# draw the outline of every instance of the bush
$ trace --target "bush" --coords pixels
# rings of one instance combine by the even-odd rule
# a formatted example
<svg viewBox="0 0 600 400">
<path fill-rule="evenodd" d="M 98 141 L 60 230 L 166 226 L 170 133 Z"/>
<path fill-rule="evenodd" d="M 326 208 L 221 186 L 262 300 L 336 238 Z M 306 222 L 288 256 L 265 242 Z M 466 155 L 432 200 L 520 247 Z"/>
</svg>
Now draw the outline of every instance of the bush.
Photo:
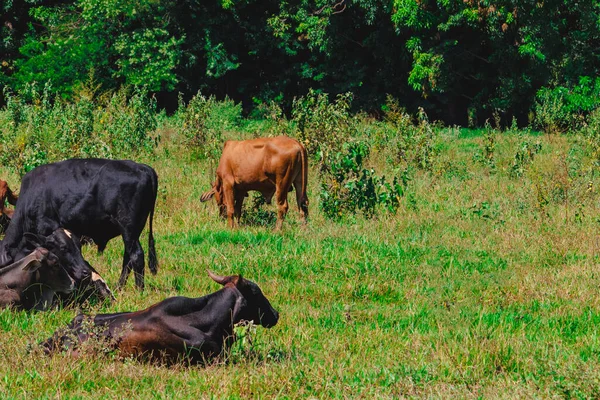
<svg viewBox="0 0 600 400">
<path fill-rule="evenodd" d="M 152 151 L 159 141 L 150 134 L 156 129 L 156 101 L 137 89 L 132 92 L 121 90 L 108 98 L 108 104 L 104 104 L 85 94 L 78 97 L 74 102 L 66 103 L 52 97 L 49 84 L 41 91 L 34 85 L 29 85 L 19 96 L 5 91 L 7 106 L 0 113 L 0 121 L 9 121 L 0 125 L 0 162 L 22 175 L 39 165 L 74 157 L 88 157 L 127 158 L 139 153 Z"/>
<path fill-rule="evenodd" d="M 587 149 L 594 169 L 600 169 L 600 108 L 593 111 L 589 116 L 587 121 L 582 130 L 582 134 L 585 140 Z"/>
<path fill-rule="evenodd" d="M 288 136 L 293 136 L 292 124 L 287 120 L 280 105 L 274 101 L 266 102 L 259 102 L 255 99 L 256 106 L 251 114 L 254 121 L 259 123 L 259 129 L 253 131 L 253 135 L 256 137 L 285 135 Z"/>
<path fill-rule="evenodd" d="M 251 203 L 248 207 L 248 201 L 246 201 L 242 213 L 241 220 L 244 225 L 261 226 L 272 226 L 275 224 L 277 217 L 276 213 L 263 207 L 266 203 L 264 196 L 259 192 L 254 192 Z"/>
<path fill-rule="evenodd" d="M 400 181 L 395 177 L 391 183 L 386 181 L 384 176 L 378 177 L 373 169 L 364 169 L 363 164 L 369 153 L 369 147 L 364 143 L 349 142 L 343 145 L 342 151 L 335 153 L 323 167 L 324 172 L 321 184 L 321 206 L 326 216 L 331 219 L 338 219 L 345 214 L 354 214 L 360 210 L 367 217 L 374 217 L 376 209 L 379 205 L 390 212 L 396 211 L 400 203 L 400 197 L 404 194 L 408 181 L 406 173 Z"/>
<path fill-rule="evenodd" d="M 183 120 L 183 133 L 188 143 L 198 148 L 202 158 L 208 158 L 217 159 L 221 152 L 223 143 L 223 132 L 239 128 L 242 117 L 242 111 L 241 104 L 237 104 L 232 100 L 228 98 L 222 101 L 218 101 L 214 96 L 206 97 L 199 92 L 191 100 L 186 106 L 180 98 L 178 114 Z"/>
<path fill-rule="evenodd" d="M 535 113 L 535 123 L 537 127 L 549 133 L 558 133 L 567 130 L 573 130 L 581 127 L 587 115 L 594 110 L 600 107 L 600 78 L 593 79 L 584 75 L 579 80 L 579 84 L 571 88 L 560 86 L 553 88 L 542 88 L 537 93 L 534 107 Z"/>
<path fill-rule="evenodd" d="M 319 163 L 325 162 L 330 155 L 340 151 L 342 144 L 355 135 L 356 131 L 354 121 L 349 112 L 352 99 L 352 93 L 339 94 L 333 103 L 329 102 L 328 94 L 318 93 L 310 89 L 307 95 L 293 100 L 292 120 L 297 124 L 298 130 L 297 137 L 299 141 L 305 145 L 309 154 L 313 154 Z"/>
<path fill-rule="evenodd" d="M 100 107 L 96 112 L 96 118 L 98 125 L 96 139 L 90 142 L 83 150 L 88 155 L 106 152 L 108 157 L 123 157 L 140 152 L 150 152 L 158 143 L 159 137 L 154 138 L 149 134 L 157 128 L 157 122 L 156 101 L 154 97 L 149 97 L 140 91 L 136 90 L 130 96 L 127 91 L 121 90 L 113 95 L 105 108 Z"/>
<path fill-rule="evenodd" d="M 497 131 L 490 126 L 489 121 L 486 121 L 484 128 L 483 143 L 483 147 L 481 152 L 475 153 L 473 157 L 474 161 L 478 162 L 485 166 L 489 167 L 492 171 L 495 170 L 496 165 L 495 161 L 496 139 L 497 135 Z"/>
<path fill-rule="evenodd" d="M 431 171 L 433 168 L 438 155 L 438 151 L 435 145 L 438 135 L 437 129 L 430 123 L 426 114 L 422 108 L 419 108 L 418 121 L 416 125 L 412 124 L 412 119 L 406 114 L 401 115 L 401 118 L 393 120 L 396 131 L 396 135 L 391 140 L 391 146 L 394 150 L 394 162 L 421 169 Z"/>
</svg>

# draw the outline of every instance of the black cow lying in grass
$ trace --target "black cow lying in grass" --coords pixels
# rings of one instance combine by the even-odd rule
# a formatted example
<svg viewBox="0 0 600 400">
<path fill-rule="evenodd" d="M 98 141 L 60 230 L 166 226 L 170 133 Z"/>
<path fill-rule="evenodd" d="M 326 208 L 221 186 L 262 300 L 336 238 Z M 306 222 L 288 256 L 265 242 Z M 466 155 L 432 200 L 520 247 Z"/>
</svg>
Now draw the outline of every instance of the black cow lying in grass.
<svg viewBox="0 0 600 400">
<path fill-rule="evenodd" d="M 10 265 L 0 269 L 0 307 L 12 307 L 27 310 L 35 309 L 40 310 L 46 310 L 52 303 L 56 292 L 71 293 L 75 287 L 75 282 L 68 273 L 60 264 L 58 257 L 44 248 L 38 247 L 29 254 Z"/>
<path fill-rule="evenodd" d="M 114 298 L 106 283 L 101 277 L 82 256 L 80 239 L 67 230 L 59 228 L 47 236 L 25 233 L 13 254 L 16 261 L 10 265 L 0 269 L 0 274 L 9 267 L 13 267 L 38 249 L 44 249 L 51 255 L 47 257 L 51 266 L 60 266 L 60 271 L 66 271 L 74 283 L 74 290 L 54 290 L 59 298 L 63 303 L 82 302 L 94 295 L 101 300 L 113 300 Z M 40 278 L 37 283 L 46 284 L 45 280 Z M 39 271 L 46 271 L 45 267 Z M 44 263 L 40 258 L 39 262 Z M 5 287 L 0 285 L 0 289 Z"/>
<path fill-rule="evenodd" d="M 91 319 L 79 314 L 71 323 L 65 331 L 57 331 L 54 336 L 43 343 L 44 350 L 48 355 L 61 350 L 69 349 L 73 355 L 77 355 L 79 345 L 93 336 L 105 342 L 107 347 L 117 350 L 122 357 L 131 356 L 149 360 L 165 362 L 171 364 L 178 361 L 186 361 L 190 363 L 201 363 L 219 354 L 233 343 L 233 326 L 243 319 L 270 328 L 278 322 L 278 313 L 263 294 L 258 285 L 239 276 L 218 276 L 209 271 L 210 278 L 224 286 L 217 292 L 198 298 L 175 297 L 169 298 L 142 311 L 111 314 L 100 314 Z"/>
</svg>

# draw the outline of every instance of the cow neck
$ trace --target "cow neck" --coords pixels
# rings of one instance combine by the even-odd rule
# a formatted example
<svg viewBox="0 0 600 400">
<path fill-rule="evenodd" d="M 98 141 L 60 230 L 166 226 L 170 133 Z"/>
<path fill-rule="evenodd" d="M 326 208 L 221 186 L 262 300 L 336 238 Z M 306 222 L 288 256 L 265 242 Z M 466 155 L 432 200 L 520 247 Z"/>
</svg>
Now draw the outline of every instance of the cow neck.
<svg viewBox="0 0 600 400">
<path fill-rule="evenodd" d="M 2 284 L 10 287 L 18 285 L 23 279 L 23 273 L 28 275 L 31 273 L 21 270 L 22 266 L 19 263 L 15 262 L 0 268 L 0 274 L 2 278 Z M 39 274 L 39 271 L 36 271 L 35 274 Z M 15 284 L 11 281 L 19 282 Z"/>
<path fill-rule="evenodd" d="M 2 241 L 0 241 L 0 267 L 3 264 L 7 265 L 8 263 L 12 262 L 15 256 L 16 251 L 23 235 L 23 230 L 18 228 L 19 222 L 17 218 L 17 213 L 15 213 L 14 217 L 9 226 Z"/>
<path fill-rule="evenodd" d="M 5 243 L 3 239 L 1 242 L 0 240 L 0 268 L 6 267 L 7 266 L 12 262 L 12 258 L 8 253 L 8 252 L 5 247 Z"/>
<path fill-rule="evenodd" d="M 233 325 L 239 321 L 239 317 L 243 310 L 244 304 L 244 298 L 240 291 L 234 286 L 227 285 L 218 291 L 210 295 L 207 302 L 204 303 L 202 309 L 196 311 L 212 314 L 210 319 L 211 331 L 216 332 L 222 332 L 226 335 L 230 335 L 233 331 Z"/>
</svg>

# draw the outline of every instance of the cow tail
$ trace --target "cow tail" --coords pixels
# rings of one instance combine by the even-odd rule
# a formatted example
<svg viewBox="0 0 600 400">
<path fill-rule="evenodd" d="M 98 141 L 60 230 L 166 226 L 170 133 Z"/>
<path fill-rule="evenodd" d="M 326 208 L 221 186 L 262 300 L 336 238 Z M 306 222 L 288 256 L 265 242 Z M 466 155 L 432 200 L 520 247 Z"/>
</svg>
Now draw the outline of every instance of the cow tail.
<svg viewBox="0 0 600 400">
<path fill-rule="evenodd" d="M 18 196 L 13 193 L 9 187 L 7 187 L 7 197 L 8 203 L 14 206 L 18 205 L 17 204 Z"/>
<path fill-rule="evenodd" d="M 152 274 L 156 275 L 158 268 L 158 262 L 153 234 L 153 219 L 156 201 L 157 200 L 158 182 L 158 177 L 154 169 L 152 175 L 153 191 L 154 197 L 151 208 L 149 218 L 149 237 L 148 241 L 149 261 L 149 268 Z"/>
<path fill-rule="evenodd" d="M 301 187 L 302 193 L 302 198 L 306 205 L 306 209 L 305 212 L 308 213 L 308 200 L 307 191 L 308 169 L 308 162 L 307 151 L 305 147 L 301 143 L 301 147 L 302 177 L 302 183 Z"/>
</svg>

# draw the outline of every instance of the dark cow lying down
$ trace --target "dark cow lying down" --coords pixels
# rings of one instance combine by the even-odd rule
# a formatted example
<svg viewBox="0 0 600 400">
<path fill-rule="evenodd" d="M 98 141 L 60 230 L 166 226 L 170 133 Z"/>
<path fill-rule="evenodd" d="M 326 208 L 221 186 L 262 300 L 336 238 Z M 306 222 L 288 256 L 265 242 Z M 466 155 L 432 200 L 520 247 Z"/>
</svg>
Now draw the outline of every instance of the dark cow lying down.
<svg viewBox="0 0 600 400">
<path fill-rule="evenodd" d="M 68 294 L 72 292 L 75 287 L 75 282 L 67 272 L 60 264 L 58 257 L 44 248 L 38 247 L 25 257 L 10 265 L 0 269 L 0 307 L 13 307 L 28 310 L 34 309 L 45 310 L 52 304 L 55 292 L 60 292 Z"/>
<path fill-rule="evenodd" d="M 42 249 L 49 253 L 48 260 L 57 260 L 57 266 L 61 267 L 59 272 L 65 270 L 73 280 L 75 285 L 75 291 L 69 290 L 54 290 L 62 301 L 66 303 L 86 301 L 93 294 L 101 300 L 113 300 L 114 298 L 106 283 L 100 276 L 82 256 L 79 239 L 67 230 L 59 228 L 47 236 L 25 233 L 15 250 L 14 257 L 17 261 L 11 265 L 0 269 L 0 273 L 6 269 L 17 264 L 37 250 Z M 48 284 L 43 277 L 39 277 L 41 284 Z M 54 262 L 50 262 L 50 266 L 54 266 Z M 44 263 L 40 261 L 43 267 Z"/>
<path fill-rule="evenodd" d="M 64 268 L 75 281 L 75 290 L 71 294 L 61 291 L 57 291 L 59 300 L 66 304 L 75 303 L 82 303 L 92 296 L 96 296 L 100 300 L 115 300 L 113 294 L 104 280 L 97 272 L 83 257 L 81 251 L 81 239 L 64 228 L 59 228 L 47 236 L 25 233 L 24 238 L 20 243 L 17 258 L 21 257 L 32 249 L 38 247 L 42 247 L 49 250 L 58 257 L 60 265 Z"/>
<path fill-rule="evenodd" d="M 13 214 L 13 210 L 5 209 L 5 203 L 7 202 L 12 205 L 16 206 L 18 198 L 11 190 L 8 186 L 7 182 L 0 180 L 0 233 L 5 232 L 9 224 Z"/>
<path fill-rule="evenodd" d="M 124 285 L 132 268 L 135 274 L 136 285 L 141 289 L 144 285 L 144 255 L 139 239 L 149 215 L 149 265 L 151 272 L 156 273 L 158 267 L 152 231 L 152 224 L 158 184 L 156 172 L 149 166 L 131 161 L 96 159 L 73 159 L 37 167 L 23 177 L 18 204 L 0 250 L 0 266 L 14 262 L 14 252 L 25 232 L 48 235 L 57 229 L 63 227 L 80 236 L 91 238 L 98 246 L 98 251 L 103 251 L 108 241 L 121 234 L 124 244 L 123 266 L 119 286 Z"/>
<path fill-rule="evenodd" d="M 239 276 L 218 276 L 209 271 L 210 277 L 225 287 L 216 292 L 199 298 L 171 297 L 142 311 L 111 314 L 98 314 L 91 322 L 109 346 L 118 350 L 121 356 L 126 357 L 130 356 L 169 363 L 180 361 L 199 363 L 218 355 L 233 342 L 233 326 L 242 320 L 248 320 L 268 328 L 274 326 L 278 321 L 279 316 L 256 284 Z M 69 349 L 73 355 L 78 355 L 78 344 L 90 338 L 90 328 L 84 321 L 86 316 L 80 315 L 71 322 L 66 331 L 59 331 L 51 338 L 42 344 L 46 353 L 50 354 L 58 350 Z"/>
<path fill-rule="evenodd" d="M 217 177 L 212 189 L 201 196 L 201 201 L 205 202 L 214 196 L 222 216 L 227 216 L 230 227 L 235 227 L 234 216 L 238 223 L 241 216 L 242 204 L 249 191 L 260 191 L 269 205 L 274 194 L 278 209 L 276 229 L 280 229 L 288 210 L 287 196 L 293 183 L 295 189 L 298 208 L 304 223 L 308 215 L 308 199 L 306 194 L 308 167 L 307 153 L 305 148 L 296 140 L 283 136 L 271 138 L 263 138 L 241 141 L 226 141 L 223 150 L 216 173 Z"/>
</svg>

